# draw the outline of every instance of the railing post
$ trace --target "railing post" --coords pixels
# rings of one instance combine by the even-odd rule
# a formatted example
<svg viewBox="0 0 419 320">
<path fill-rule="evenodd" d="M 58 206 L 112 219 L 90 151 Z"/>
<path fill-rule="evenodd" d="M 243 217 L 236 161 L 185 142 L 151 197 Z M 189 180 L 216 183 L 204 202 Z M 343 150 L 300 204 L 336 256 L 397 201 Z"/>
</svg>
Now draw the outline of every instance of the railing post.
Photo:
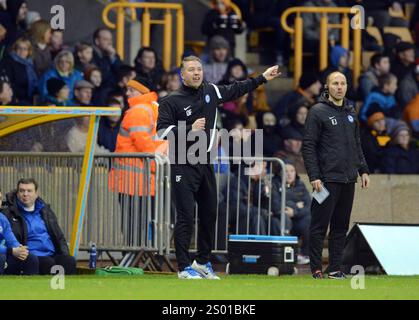
<svg viewBox="0 0 419 320">
<path fill-rule="evenodd" d="M 184 14 L 183 9 L 178 9 L 176 15 L 177 13 L 176 21 L 177 25 L 176 30 L 177 28 L 177 32 L 176 41 L 177 41 L 176 46 L 176 66 L 179 67 L 181 63 L 184 47 Z"/>
<path fill-rule="evenodd" d="M 295 69 L 294 72 L 294 88 L 297 88 L 300 77 L 302 73 L 302 65 L 303 43 L 303 20 L 299 12 L 297 15 L 295 21 L 295 25 L 294 44 L 295 48 L 294 49 Z"/>
<path fill-rule="evenodd" d="M 167 9 L 165 12 L 164 17 L 164 32 L 163 37 L 164 41 L 163 48 L 163 66 L 165 70 L 165 71 L 169 71 L 171 63 L 171 59 L 172 37 L 172 17 L 171 10 Z"/>
<path fill-rule="evenodd" d="M 342 47 L 348 50 L 349 50 L 349 19 L 347 13 L 343 14 L 342 23 L 342 35 L 341 33 L 342 42 L 341 40 Z"/>
<path fill-rule="evenodd" d="M 319 62 L 320 70 L 323 70 L 327 68 L 328 64 L 328 19 L 327 14 L 323 13 L 321 17 L 320 26 L 320 49 Z"/>
<path fill-rule="evenodd" d="M 150 39 L 150 34 L 151 16 L 148 8 L 147 7 L 144 11 L 142 19 L 142 40 L 141 38 L 142 47 L 149 47 L 151 42 Z"/>
<path fill-rule="evenodd" d="M 360 77 L 361 65 L 361 29 L 359 28 L 355 28 L 354 31 L 354 35 L 353 56 L 353 86 L 357 86 L 359 75 Z"/>
<path fill-rule="evenodd" d="M 116 34 L 116 41 L 117 45 L 116 50 L 122 61 L 123 59 L 124 61 L 124 23 L 125 19 L 124 14 L 124 8 L 122 7 L 118 7 L 117 12 Z"/>
</svg>

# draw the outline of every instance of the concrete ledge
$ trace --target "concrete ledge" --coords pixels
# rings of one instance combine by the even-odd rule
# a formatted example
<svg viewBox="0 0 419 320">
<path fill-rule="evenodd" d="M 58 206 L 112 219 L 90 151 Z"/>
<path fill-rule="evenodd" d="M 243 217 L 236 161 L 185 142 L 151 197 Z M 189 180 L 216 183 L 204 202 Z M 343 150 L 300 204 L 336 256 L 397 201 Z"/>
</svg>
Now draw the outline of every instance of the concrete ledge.
<svg viewBox="0 0 419 320">
<path fill-rule="evenodd" d="M 370 175 L 371 181 L 371 187 L 367 190 L 362 189 L 360 183 L 357 183 L 353 211 L 352 209 L 351 226 L 355 222 L 397 223 L 410 224 L 419 224 L 419 175 L 376 175 Z M 300 175 L 310 192 L 311 190 L 307 175 Z"/>
</svg>

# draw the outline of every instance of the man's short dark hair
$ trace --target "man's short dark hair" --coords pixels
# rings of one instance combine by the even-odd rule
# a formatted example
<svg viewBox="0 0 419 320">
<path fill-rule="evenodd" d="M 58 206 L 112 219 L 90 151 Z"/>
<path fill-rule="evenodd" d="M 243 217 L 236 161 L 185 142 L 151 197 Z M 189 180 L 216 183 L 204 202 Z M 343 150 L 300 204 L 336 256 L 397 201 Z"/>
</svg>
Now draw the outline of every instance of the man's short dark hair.
<svg viewBox="0 0 419 320">
<path fill-rule="evenodd" d="M 116 73 L 116 80 L 117 82 L 121 81 L 124 77 L 129 77 L 132 72 L 136 72 L 135 68 L 129 65 L 122 64 L 117 70 Z"/>
<path fill-rule="evenodd" d="M 383 89 L 385 85 L 386 85 L 390 84 L 393 79 L 397 79 L 397 77 L 393 74 L 391 73 L 387 73 L 389 74 L 384 74 L 378 77 L 378 87 L 381 89 Z"/>
<path fill-rule="evenodd" d="M 134 61 L 137 63 L 137 60 L 141 58 L 145 52 L 152 52 L 154 55 L 157 63 L 158 58 L 156 50 L 151 47 L 144 47 L 140 48 L 136 56 Z"/>
<path fill-rule="evenodd" d="M 38 184 L 34 178 L 23 178 L 19 180 L 17 184 L 17 190 L 19 190 L 20 183 L 21 184 L 34 184 L 35 188 L 35 191 L 39 190 L 38 189 Z"/>
<path fill-rule="evenodd" d="M 380 53 L 375 53 L 370 59 L 370 66 L 374 68 L 376 64 L 380 64 L 382 59 L 385 58 L 389 58 L 388 55 L 387 55 Z"/>
<path fill-rule="evenodd" d="M 196 56 L 192 55 L 184 57 L 181 63 L 180 69 L 184 69 L 184 64 L 187 62 L 193 61 L 197 61 L 202 64 L 202 62 L 200 58 Z"/>
<path fill-rule="evenodd" d="M 105 27 L 101 27 L 97 29 L 96 29 L 93 34 L 93 41 L 95 41 L 99 36 L 100 32 L 104 31 L 108 31 L 111 32 L 110 29 L 109 29 Z"/>
</svg>

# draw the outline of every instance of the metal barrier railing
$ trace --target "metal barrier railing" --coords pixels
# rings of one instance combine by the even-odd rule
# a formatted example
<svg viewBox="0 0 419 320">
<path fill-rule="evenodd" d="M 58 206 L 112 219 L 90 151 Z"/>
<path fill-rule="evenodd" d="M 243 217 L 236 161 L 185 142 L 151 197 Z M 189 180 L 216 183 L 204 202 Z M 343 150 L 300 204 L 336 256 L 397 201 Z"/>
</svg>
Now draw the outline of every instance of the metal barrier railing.
<svg viewBox="0 0 419 320">
<path fill-rule="evenodd" d="M 161 155 L 147 154 L 107 154 L 95 155 L 85 218 L 83 224 L 79 249 L 88 250 L 90 243 L 95 243 L 100 251 L 152 251 L 168 255 L 170 248 L 170 166 L 167 157 Z M 74 233 L 74 215 L 80 179 L 82 170 L 83 154 L 59 153 L 26 153 L 2 152 L 0 156 L 0 186 L 5 193 L 16 188 L 16 183 L 20 178 L 33 177 L 39 182 L 40 190 L 40 197 L 50 204 L 57 216 L 60 225 L 68 241 Z M 134 189 L 130 189 L 130 184 L 134 185 Z"/>
<path fill-rule="evenodd" d="M 250 234 L 283 235 L 287 233 L 289 227 L 286 222 L 285 207 L 285 164 L 280 158 L 244 157 L 218 157 L 215 173 L 216 177 L 218 198 L 217 217 L 213 253 L 228 253 L 228 234 Z M 194 235 L 191 247 L 191 252 L 197 251 L 198 217 L 196 206 Z M 223 164 L 229 166 L 226 173 L 220 172 Z M 251 169 L 247 166 L 253 162 Z"/>
<path fill-rule="evenodd" d="M 348 14 L 354 14 L 355 21 L 361 26 L 361 10 L 356 6 L 352 8 L 350 7 L 294 7 L 286 9 L 281 16 L 281 24 L 283 29 L 287 32 L 294 35 L 294 87 L 297 88 L 302 71 L 303 65 L 302 61 L 303 57 L 303 22 L 302 13 L 321 13 L 321 18 L 320 26 L 319 67 L 321 71 L 328 66 L 328 30 L 331 28 L 337 28 L 342 30 L 341 43 L 344 48 L 349 49 L 349 33 L 350 23 Z M 357 27 L 353 29 L 353 77 L 354 85 L 357 84 L 361 69 L 361 28 Z M 342 14 L 342 24 L 329 24 L 327 14 Z M 287 18 L 295 12 L 296 16 L 294 23 L 294 29 L 287 24 Z"/>
<path fill-rule="evenodd" d="M 173 248 L 171 227 L 172 223 L 171 208 L 170 164 L 167 157 L 159 154 L 96 154 L 94 158 L 87 205 L 78 250 L 88 250 L 92 242 L 102 251 L 119 251 L 131 252 L 146 251 L 157 252 L 161 255 L 168 255 Z M 237 157 L 219 157 L 216 172 L 218 199 L 214 253 L 227 253 L 228 234 L 255 234 L 284 235 L 287 231 L 285 208 L 285 166 L 283 161 L 277 158 Z M 32 177 L 40 183 L 40 197 L 50 204 L 67 239 L 74 233 L 74 214 L 83 161 L 83 154 L 2 152 L 0 156 L 0 186 L 5 193 L 16 188 L 17 181 L 24 177 Z M 196 250 L 197 238 L 197 227 L 191 251 Z M 227 172 L 221 172 L 220 162 L 228 166 Z"/>
<path fill-rule="evenodd" d="M 179 67 L 184 48 L 184 16 L 182 4 L 172 3 L 152 3 L 119 1 L 108 4 L 104 9 L 102 13 L 102 18 L 105 25 L 111 29 L 116 29 L 116 51 L 123 60 L 125 56 L 124 45 L 125 30 L 124 28 L 125 16 L 125 10 L 130 9 L 131 19 L 135 21 L 137 18 L 135 9 L 145 9 L 141 21 L 141 45 L 144 47 L 149 47 L 151 42 L 151 24 L 158 24 L 163 25 L 164 29 L 163 34 L 163 67 L 167 72 L 171 66 L 172 40 L 172 15 L 171 10 L 176 10 L 176 65 Z M 157 10 L 165 9 L 164 18 L 161 20 L 152 20 L 150 10 Z M 111 10 L 116 10 L 116 24 L 111 22 L 108 17 Z"/>
</svg>

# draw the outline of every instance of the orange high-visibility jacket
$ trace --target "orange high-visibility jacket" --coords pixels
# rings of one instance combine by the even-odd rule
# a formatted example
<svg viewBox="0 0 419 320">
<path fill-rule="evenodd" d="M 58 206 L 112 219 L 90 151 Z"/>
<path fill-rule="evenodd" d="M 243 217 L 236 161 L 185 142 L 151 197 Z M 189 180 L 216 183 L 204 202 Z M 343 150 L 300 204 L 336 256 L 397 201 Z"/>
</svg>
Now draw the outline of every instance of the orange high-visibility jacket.
<svg viewBox="0 0 419 320">
<path fill-rule="evenodd" d="M 154 92 L 127 99 L 130 107 L 126 113 L 121 124 L 119 133 L 117 137 L 116 148 L 115 153 L 154 153 L 161 142 L 157 140 L 156 129 L 156 124 L 158 113 L 157 94 Z M 145 164 L 145 160 L 123 158 L 114 160 L 109 182 L 111 190 L 126 194 L 133 195 L 137 194 L 141 196 L 150 194 L 155 195 L 155 162 L 151 160 L 148 167 Z M 145 175 L 146 171 L 149 171 L 149 176 Z"/>
<path fill-rule="evenodd" d="M 413 131 L 417 131 L 417 129 L 419 126 L 419 94 L 417 94 L 404 109 L 403 117 L 404 119 L 409 125 Z"/>
</svg>

